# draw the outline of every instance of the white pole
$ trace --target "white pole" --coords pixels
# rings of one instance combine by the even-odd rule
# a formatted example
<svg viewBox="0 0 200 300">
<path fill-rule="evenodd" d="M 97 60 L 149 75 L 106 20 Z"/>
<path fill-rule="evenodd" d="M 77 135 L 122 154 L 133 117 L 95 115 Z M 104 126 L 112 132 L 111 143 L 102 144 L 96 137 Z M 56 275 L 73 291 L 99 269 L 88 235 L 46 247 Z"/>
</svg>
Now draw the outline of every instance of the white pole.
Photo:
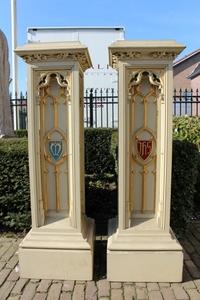
<svg viewBox="0 0 200 300">
<path fill-rule="evenodd" d="M 11 0 L 11 24 L 12 42 L 12 98 L 15 98 L 18 93 L 18 65 L 17 56 L 14 52 L 15 47 L 16 49 L 17 43 L 17 21 L 16 4 L 16 0 Z M 17 126 L 17 110 L 15 105 L 13 108 L 14 127 L 14 130 L 18 129 Z"/>
</svg>

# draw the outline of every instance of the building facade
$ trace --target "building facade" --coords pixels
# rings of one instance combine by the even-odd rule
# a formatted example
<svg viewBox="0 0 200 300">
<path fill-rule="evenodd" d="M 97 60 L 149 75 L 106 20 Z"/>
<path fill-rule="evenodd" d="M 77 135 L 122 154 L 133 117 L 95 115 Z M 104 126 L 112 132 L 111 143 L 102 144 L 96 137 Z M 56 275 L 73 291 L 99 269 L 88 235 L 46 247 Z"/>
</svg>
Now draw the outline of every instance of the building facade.
<svg viewBox="0 0 200 300">
<path fill-rule="evenodd" d="M 85 90 L 93 88 L 104 89 L 113 88 L 117 91 L 117 81 L 118 83 L 117 71 L 113 69 L 109 66 L 108 57 L 108 47 L 114 42 L 118 40 L 124 40 L 125 30 L 123 27 L 47 27 L 41 28 L 28 28 L 27 34 L 27 38 L 29 43 L 41 42 L 56 42 L 75 41 L 79 41 L 88 47 L 93 65 L 93 67 L 87 70 L 84 77 L 84 88 Z"/>
<path fill-rule="evenodd" d="M 185 89 L 189 90 L 193 89 L 194 91 L 200 87 L 200 49 L 198 49 L 193 52 L 182 58 L 176 61 L 173 66 L 174 76 L 174 88 L 177 90 L 181 90 L 179 89 L 185 90 Z"/>
</svg>

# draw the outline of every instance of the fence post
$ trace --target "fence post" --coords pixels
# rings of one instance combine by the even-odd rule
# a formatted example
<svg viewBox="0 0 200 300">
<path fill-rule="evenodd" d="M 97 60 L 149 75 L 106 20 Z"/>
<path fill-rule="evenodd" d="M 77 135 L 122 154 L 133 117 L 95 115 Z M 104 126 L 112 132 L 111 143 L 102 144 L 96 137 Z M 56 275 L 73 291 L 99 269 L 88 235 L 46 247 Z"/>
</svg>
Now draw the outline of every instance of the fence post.
<svg viewBox="0 0 200 300">
<path fill-rule="evenodd" d="M 93 125 L 93 89 L 90 89 L 89 104 L 90 119 L 90 126 L 92 129 Z"/>
</svg>

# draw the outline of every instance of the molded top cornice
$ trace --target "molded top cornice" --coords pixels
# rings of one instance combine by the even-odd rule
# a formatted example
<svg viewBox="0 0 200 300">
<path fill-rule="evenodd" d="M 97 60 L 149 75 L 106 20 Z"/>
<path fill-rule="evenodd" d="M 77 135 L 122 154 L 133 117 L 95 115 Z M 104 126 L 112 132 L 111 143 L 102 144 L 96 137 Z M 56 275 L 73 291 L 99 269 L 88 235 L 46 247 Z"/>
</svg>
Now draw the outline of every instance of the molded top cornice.
<svg viewBox="0 0 200 300">
<path fill-rule="evenodd" d="M 88 48 L 79 42 L 49 42 L 47 43 L 29 43 L 15 49 L 15 53 L 25 60 L 26 63 L 31 64 L 38 62 L 57 61 L 74 60 L 78 61 L 83 71 L 93 66 L 89 54 Z"/>
<path fill-rule="evenodd" d="M 175 40 L 157 41 L 146 41 L 148 40 L 140 41 L 130 41 L 126 40 L 124 41 L 118 41 L 113 43 L 109 48 L 109 58 L 110 64 L 113 68 L 117 68 L 119 60 L 123 61 L 132 60 L 146 59 L 153 60 L 174 60 L 179 53 L 186 47 L 182 44 L 178 44 Z"/>
</svg>

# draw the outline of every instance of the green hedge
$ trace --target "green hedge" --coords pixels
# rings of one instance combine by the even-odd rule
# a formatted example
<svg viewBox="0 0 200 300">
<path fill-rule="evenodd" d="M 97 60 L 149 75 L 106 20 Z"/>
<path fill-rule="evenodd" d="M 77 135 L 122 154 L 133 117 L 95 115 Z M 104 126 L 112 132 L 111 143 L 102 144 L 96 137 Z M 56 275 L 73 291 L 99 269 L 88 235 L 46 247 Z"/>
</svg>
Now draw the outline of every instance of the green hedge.
<svg viewBox="0 0 200 300">
<path fill-rule="evenodd" d="M 188 141 L 196 145 L 200 152 L 200 116 L 188 117 L 190 116 L 184 116 L 180 117 L 175 117 L 173 120 L 173 135 L 174 139 L 183 140 Z M 200 214 L 200 157 L 199 160 L 197 167 L 198 169 L 198 173 L 196 185 L 195 190 L 196 188 L 196 192 L 194 195 L 194 216 L 199 218 Z"/>
<path fill-rule="evenodd" d="M 15 136 L 18 138 L 24 138 L 28 137 L 28 134 L 27 130 L 23 129 L 19 130 L 14 131 Z"/>
<path fill-rule="evenodd" d="M 113 141 L 113 129 L 96 129 L 92 128 L 85 130 L 85 174 L 97 174 L 100 176 L 106 174 L 106 173 L 111 174 L 115 174 L 115 162 L 114 153 L 117 145 Z"/>
<path fill-rule="evenodd" d="M 194 197 L 196 189 L 196 185 L 198 176 L 198 164 L 200 160 L 200 155 L 197 146 L 189 142 L 185 141 L 177 141 L 179 140 L 173 142 L 173 151 L 172 174 L 172 179 L 171 202 L 171 225 L 174 231 L 180 234 L 184 232 L 187 225 L 191 220 L 194 214 Z"/>
<path fill-rule="evenodd" d="M 196 144 L 200 152 L 200 117 L 198 116 L 191 117 L 185 116 L 181 116 L 183 117 L 174 117 L 173 122 L 173 135 L 174 139 L 182 140 L 186 140 L 194 144 Z"/>
<path fill-rule="evenodd" d="M 9 139 L 5 140 L 0 140 L 0 226 L 1 230 L 3 229 L 7 229 L 15 231 L 21 231 L 29 228 L 31 223 L 30 212 L 30 198 L 29 185 L 28 162 L 27 143 L 27 139 Z"/>
<path fill-rule="evenodd" d="M 196 184 L 196 192 L 194 196 L 194 217 L 199 219 L 200 217 L 200 154 L 199 152 L 199 157 L 197 165 L 198 172 Z"/>
</svg>

